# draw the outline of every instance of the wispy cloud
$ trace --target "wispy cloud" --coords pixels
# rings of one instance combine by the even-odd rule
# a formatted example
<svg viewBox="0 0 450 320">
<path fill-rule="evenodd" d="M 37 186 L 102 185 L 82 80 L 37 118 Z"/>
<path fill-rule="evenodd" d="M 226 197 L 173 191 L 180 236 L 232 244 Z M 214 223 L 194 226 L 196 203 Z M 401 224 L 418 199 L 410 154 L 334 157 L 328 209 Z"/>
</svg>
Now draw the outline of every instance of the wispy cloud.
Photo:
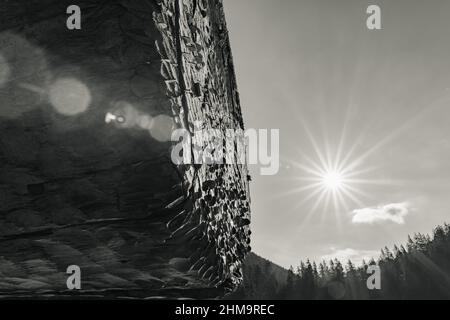
<svg viewBox="0 0 450 320">
<path fill-rule="evenodd" d="M 372 258 L 376 258 L 381 254 L 377 251 L 369 250 L 356 250 L 351 248 L 341 249 L 333 249 L 332 247 L 333 252 L 329 254 L 322 256 L 322 260 L 328 261 L 336 259 L 340 261 L 342 264 L 346 264 L 349 259 L 357 266 L 362 265 L 362 261 L 364 260 L 368 263 Z"/>
<path fill-rule="evenodd" d="M 406 216 L 411 212 L 411 206 L 407 201 L 402 203 L 395 203 L 377 207 L 358 209 L 353 211 L 353 215 L 352 222 L 355 224 L 371 224 L 383 222 L 390 222 L 400 224 L 404 224 Z"/>
</svg>

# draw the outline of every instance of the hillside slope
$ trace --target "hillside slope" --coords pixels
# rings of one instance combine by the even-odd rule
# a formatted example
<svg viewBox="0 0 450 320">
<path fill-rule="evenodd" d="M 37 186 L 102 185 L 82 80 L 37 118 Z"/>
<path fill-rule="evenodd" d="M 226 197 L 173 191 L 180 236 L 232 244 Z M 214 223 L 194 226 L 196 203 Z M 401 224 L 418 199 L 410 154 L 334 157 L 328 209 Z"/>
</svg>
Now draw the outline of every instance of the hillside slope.
<svg viewBox="0 0 450 320">
<path fill-rule="evenodd" d="M 280 293 L 286 286 L 289 273 L 289 271 L 277 265 L 270 261 L 259 256 L 254 253 L 250 253 L 245 260 L 243 268 L 244 279 L 237 291 L 227 296 L 227 299 L 252 300 L 279 299 Z"/>
</svg>

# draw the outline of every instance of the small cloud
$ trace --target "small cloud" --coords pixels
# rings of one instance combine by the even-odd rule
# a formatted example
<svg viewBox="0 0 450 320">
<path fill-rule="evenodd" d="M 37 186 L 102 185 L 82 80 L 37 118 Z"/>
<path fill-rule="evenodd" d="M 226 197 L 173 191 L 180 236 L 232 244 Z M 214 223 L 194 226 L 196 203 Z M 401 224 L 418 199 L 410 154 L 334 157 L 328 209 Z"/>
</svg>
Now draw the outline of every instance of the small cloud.
<svg viewBox="0 0 450 320">
<path fill-rule="evenodd" d="M 358 266 L 362 265 L 362 261 L 364 260 L 368 262 L 373 258 L 379 257 L 379 252 L 370 250 L 357 250 L 350 248 L 344 249 L 334 249 L 332 253 L 322 256 L 321 259 L 328 262 L 328 261 L 336 259 L 340 261 L 342 264 L 346 264 L 348 260 L 352 261 L 354 265 Z"/>
<path fill-rule="evenodd" d="M 401 203 L 390 204 L 382 206 L 369 208 L 358 209 L 353 211 L 353 215 L 352 222 L 355 224 L 370 224 L 382 222 L 392 222 L 398 224 L 405 224 L 405 217 L 410 213 L 411 209 L 409 202 L 405 202 Z"/>
</svg>

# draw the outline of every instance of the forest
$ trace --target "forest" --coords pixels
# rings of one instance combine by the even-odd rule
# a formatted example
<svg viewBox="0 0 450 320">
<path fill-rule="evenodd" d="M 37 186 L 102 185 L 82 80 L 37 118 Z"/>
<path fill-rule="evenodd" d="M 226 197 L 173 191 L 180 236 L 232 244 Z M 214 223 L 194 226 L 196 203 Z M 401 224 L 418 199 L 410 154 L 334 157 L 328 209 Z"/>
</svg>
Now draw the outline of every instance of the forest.
<svg viewBox="0 0 450 320">
<path fill-rule="evenodd" d="M 254 254 L 249 256 L 244 266 L 244 282 L 236 292 L 227 298 L 232 299 L 265 299 L 288 300 L 407 300 L 430 299 L 450 299 L 450 224 L 445 224 L 434 228 L 432 235 L 427 235 L 418 233 L 408 237 L 406 244 L 382 249 L 378 260 L 365 261 L 359 266 L 355 266 L 352 261 L 348 261 L 344 264 L 336 259 L 332 261 L 323 261 L 319 263 L 308 261 L 301 261 L 298 267 L 286 270 Z M 370 275 L 366 272 L 370 265 L 379 265 L 381 273 L 381 290 L 368 290 L 367 280 Z"/>
</svg>

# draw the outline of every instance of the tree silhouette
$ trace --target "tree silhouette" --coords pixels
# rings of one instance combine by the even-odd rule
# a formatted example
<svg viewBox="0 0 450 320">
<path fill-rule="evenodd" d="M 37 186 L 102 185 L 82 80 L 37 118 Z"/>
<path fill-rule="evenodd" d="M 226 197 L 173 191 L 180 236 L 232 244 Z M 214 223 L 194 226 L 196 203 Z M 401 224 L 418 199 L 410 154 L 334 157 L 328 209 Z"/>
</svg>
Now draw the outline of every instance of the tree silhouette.
<svg viewBox="0 0 450 320">
<path fill-rule="evenodd" d="M 250 298 L 256 298 L 255 293 L 268 299 L 450 299 L 450 225 L 446 224 L 435 228 L 431 236 L 418 233 L 408 237 L 406 247 L 402 245 L 396 245 L 390 250 L 387 246 L 381 250 L 380 258 L 376 261 L 372 258 L 368 263 L 364 261 L 358 267 L 351 261 L 347 261 L 344 268 L 341 261 L 335 259 L 328 262 L 322 261 L 318 264 L 309 260 L 305 262 L 301 261 L 295 272 L 293 267 L 288 271 L 284 270 L 284 277 L 285 281 L 269 280 L 275 273 L 269 274 L 265 273 L 265 269 L 250 269 L 244 270 L 244 290 L 240 292 Z M 368 268 L 373 265 L 379 266 L 381 273 L 381 290 L 369 290 L 366 283 L 369 276 Z M 246 285 L 247 282 L 253 282 L 252 286 Z M 272 290 L 269 294 L 266 290 Z M 263 295 L 262 291 L 268 293 Z M 279 289 L 274 291 L 274 287 Z"/>
</svg>

